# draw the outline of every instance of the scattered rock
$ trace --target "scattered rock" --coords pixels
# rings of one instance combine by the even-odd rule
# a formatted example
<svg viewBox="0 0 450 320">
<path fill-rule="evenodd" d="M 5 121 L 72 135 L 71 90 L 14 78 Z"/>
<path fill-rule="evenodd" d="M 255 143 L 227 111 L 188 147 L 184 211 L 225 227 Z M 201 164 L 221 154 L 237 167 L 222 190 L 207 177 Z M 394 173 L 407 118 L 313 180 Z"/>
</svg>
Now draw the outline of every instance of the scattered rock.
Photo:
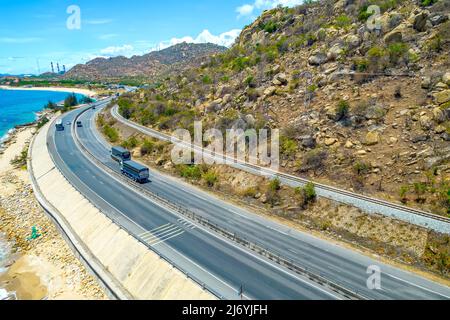
<svg viewBox="0 0 450 320">
<path fill-rule="evenodd" d="M 437 15 L 433 15 L 429 20 L 433 26 L 435 26 L 441 24 L 445 22 L 449 19 L 447 15 L 443 15 L 435 14 Z"/>
<path fill-rule="evenodd" d="M 385 43 L 388 44 L 402 42 L 403 38 L 402 32 L 394 30 L 394 31 L 391 32 L 387 34 L 384 38 Z"/>
<path fill-rule="evenodd" d="M 304 148 L 308 148 L 312 149 L 316 147 L 317 144 L 316 139 L 312 136 L 304 136 L 299 139 L 301 139 L 301 143 Z"/>
<path fill-rule="evenodd" d="M 427 30 L 427 24 L 428 14 L 424 12 L 421 13 L 415 16 L 413 26 L 414 29 L 419 32 L 423 32 Z"/>
<path fill-rule="evenodd" d="M 428 135 L 424 134 L 418 134 L 420 135 L 416 135 L 411 138 L 411 140 L 413 143 L 424 142 L 428 140 L 429 140 L 430 137 Z"/>
<path fill-rule="evenodd" d="M 374 131 L 370 132 L 368 132 L 364 140 L 364 144 L 369 146 L 378 144 L 380 140 L 380 136 L 378 132 Z"/>
<path fill-rule="evenodd" d="M 440 125 L 435 128 L 435 133 L 440 134 L 444 133 L 446 130 L 446 128 L 444 126 Z"/>
<path fill-rule="evenodd" d="M 289 82 L 288 81 L 286 74 L 282 73 L 278 74 L 277 74 L 274 79 L 273 82 L 274 85 L 279 85 L 277 86 L 285 85 Z"/>
<path fill-rule="evenodd" d="M 313 55 L 308 59 L 308 62 L 310 65 L 317 66 L 321 65 L 327 62 L 328 58 L 326 57 L 328 56 L 323 53 L 317 53 Z"/>
<path fill-rule="evenodd" d="M 431 77 L 427 76 L 425 77 L 423 77 L 422 80 L 421 87 L 424 89 L 430 89 L 432 84 L 432 82 Z"/>
<path fill-rule="evenodd" d="M 276 87 L 272 86 L 270 88 L 269 86 L 266 90 L 265 88 L 264 95 L 264 96 L 269 97 L 275 94 L 276 90 Z"/>
<path fill-rule="evenodd" d="M 446 72 L 443 76 L 442 78 L 442 82 L 449 86 L 450 86 L 450 72 Z"/>
<path fill-rule="evenodd" d="M 324 142 L 327 147 L 328 145 L 328 147 L 333 145 L 337 143 L 339 141 L 335 138 L 326 138 Z"/>
<path fill-rule="evenodd" d="M 442 123 L 446 121 L 446 114 L 439 108 L 434 108 L 433 111 L 433 118 L 438 124 Z"/>
<path fill-rule="evenodd" d="M 432 127 L 433 126 L 432 121 L 430 117 L 426 115 L 424 115 L 420 117 L 419 121 L 421 126 L 423 130 L 430 130 Z"/>
<path fill-rule="evenodd" d="M 345 40 L 349 49 L 353 49 L 357 48 L 361 44 L 361 40 L 359 36 L 355 35 L 348 35 Z"/>
<path fill-rule="evenodd" d="M 334 46 L 330 48 L 327 54 L 327 58 L 329 61 L 333 61 L 340 57 L 340 56 L 343 52 L 343 48 L 341 44 L 335 44 Z"/>
<path fill-rule="evenodd" d="M 433 94 L 434 101 L 438 104 L 443 104 L 449 101 L 450 101 L 450 89 L 448 90 L 446 90 L 439 92 Z"/>
</svg>

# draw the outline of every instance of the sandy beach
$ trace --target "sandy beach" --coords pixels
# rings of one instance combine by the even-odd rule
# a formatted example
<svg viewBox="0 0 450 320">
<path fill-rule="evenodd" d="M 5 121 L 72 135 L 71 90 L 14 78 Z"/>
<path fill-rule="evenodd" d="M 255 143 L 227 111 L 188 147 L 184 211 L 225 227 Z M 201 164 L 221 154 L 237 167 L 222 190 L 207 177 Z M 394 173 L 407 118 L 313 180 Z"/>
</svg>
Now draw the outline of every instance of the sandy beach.
<svg viewBox="0 0 450 320">
<path fill-rule="evenodd" d="M 0 275 L 0 290 L 3 295 L 8 294 L 20 300 L 73 300 L 87 299 L 91 300 L 108 299 L 103 290 L 96 281 L 75 256 L 52 222 L 47 216 L 35 199 L 26 168 L 11 166 L 11 161 L 27 147 L 36 129 L 27 127 L 15 131 L 11 138 L 6 144 L 3 152 L 0 157 L 0 233 L 4 234 L 6 239 L 13 246 L 6 272 Z M 33 240 L 28 240 L 32 232 L 32 227 L 36 227 L 41 236 Z"/>
<path fill-rule="evenodd" d="M 87 89 L 79 88 L 75 88 L 53 87 L 34 87 L 28 88 L 22 87 L 0 86 L 0 89 L 7 90 L 15 90 L 36 91 L 45 91 L 64 92 L 68 92 L 82 94 L 86 96 L 93 97 L 97 96 L 97 92 Z"/>
</svg>

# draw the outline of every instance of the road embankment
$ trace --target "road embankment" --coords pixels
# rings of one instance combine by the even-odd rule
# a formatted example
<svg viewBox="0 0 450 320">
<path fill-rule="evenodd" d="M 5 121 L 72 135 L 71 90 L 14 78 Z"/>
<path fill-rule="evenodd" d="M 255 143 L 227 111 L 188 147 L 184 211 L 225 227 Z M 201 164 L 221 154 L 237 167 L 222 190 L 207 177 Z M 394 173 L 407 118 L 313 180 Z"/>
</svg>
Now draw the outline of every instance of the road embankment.
<svg viewBox="0 0 450 320">
<path fill-rule="evenodd" d="M 31 158 L 29 169 L 36 196 L 41 204 L 52 217 L 72 246 L 113 297 L 120 299 L 147 299 L 158 300 L 173 299 L 177 300 L 184 299 L 215 299 L 212 295 L 150 250 L 109 219 L 75 189 L 56 168 L 48 151 L 46 137 L 51 124 L 47 124 L 36 137 L 31 147 Z"/>
<path fill-rule="evenodd" d="M 73 299 L 106 299 L 106 295 L 95 279 L 79 261 L 52 222 L 39 205 L 34 196 L 27 170 L 23 167 L 26 162 L 26 149 L 36 129 L 32 127 L 25 127 L 15 131 L 11 136 L 0 156 L 0 242 L 6 245 L 6 257 L 0 253 L 0 299 L 35 300 L 46 299 L 50 300 Z M 40 236 L 32 240 L 27 239 L 31 236 L 33 226 L 37 229 Z"/>
</svg>

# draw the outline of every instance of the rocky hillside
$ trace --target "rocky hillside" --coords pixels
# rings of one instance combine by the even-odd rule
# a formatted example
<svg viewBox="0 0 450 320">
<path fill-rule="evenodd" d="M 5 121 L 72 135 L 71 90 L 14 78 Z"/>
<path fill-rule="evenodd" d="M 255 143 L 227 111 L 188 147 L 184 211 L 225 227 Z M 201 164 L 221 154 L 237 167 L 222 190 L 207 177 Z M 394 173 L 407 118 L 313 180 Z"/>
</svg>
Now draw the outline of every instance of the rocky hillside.
<svg viewBox="0 0 450 320">
<path fill-rule="evenodd" d="M 450 215 L 450 60 L 450 0 L 325 0 L 292 8 L 277 8 L 266 12 L 243 31 L 236 43 L 230 50 L 212 56 L 200 66 L 183 70 L 161 82 L 157 88 L 147 89 L 118 100 L 123 116 L 160 130 L 171 131 L 177 128 L 192 128 L 194 119 L 202 119 L 205 127 L 213 127 L 223 130 L 235 127 L 244 129 L 268 127 L 282 129 L 281 144 L 282 170 L 287 172 L 358 192 L 421 208 L 442 215 Z M 369 5 L 376 5 L 380 12 L 379 16 L 368 11 Z"/>
<path fill-rule="evenodd" d="M 67 72 L 64 78 L 69 79 L 98 80 L 112 79 L 128 77 L 135 77 L 150 78 L 158 75 L 175 67 L 179 69 L 191 65 L 197 64 L 206 56 L 211 54 L 223 52 L 227 48 L 211 44 L 195 44 L 181 43 L 163 50 L 151 53 L 141 56 L 135 56 L 128 58 L 122 56 L 110 58 L 97 58 L 83 65 L 77 65 Z"/>
</svg>

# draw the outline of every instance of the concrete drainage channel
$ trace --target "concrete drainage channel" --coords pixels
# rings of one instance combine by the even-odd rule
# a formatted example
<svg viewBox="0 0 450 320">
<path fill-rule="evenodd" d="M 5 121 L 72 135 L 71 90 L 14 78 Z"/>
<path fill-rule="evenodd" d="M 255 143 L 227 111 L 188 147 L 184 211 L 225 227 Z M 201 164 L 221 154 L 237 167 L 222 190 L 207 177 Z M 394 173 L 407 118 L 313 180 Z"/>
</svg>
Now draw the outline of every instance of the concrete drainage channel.
<svg viewBox="0 0 450 320">
<path fill-rule="evenodd" d="M 58 169 L 54 160 L 47 147 L 48 128 L 55 123 L 56 119 L 52 120 L 34 137 L 29 149 L 28 166 L 36 198 L 55 223 L 75 253 L 98 280 L 113 299 L 127 300 L 132 299 L 168 300 L 187 299 L 214 299 L 215 294 L 195 282 L 187 275 L 163 259 L 156 253 L 150 250 L 111 219 L 104 214 L 79 192 L 77 188 Z M 71 197 L 77 201 L 67 201 L 67 197 Z"/>
<path fill-rule="evenodd" d="M 99 282 L 105 290 L 110 298 L 117 300 L 127 300 L 132 298 L 131 294 L 122 287 L 91 253 L 74 231 L 59 210 L 54 207 L 49 201 L 47 201 L 40 188 L 34 173 L 32 159 L 34 145 L 37 135 L 37 133 L 32 139 L 28 151 L 27 166 L 34 194 L 37 200 L 47 214 L 57 227 L 77 257 L 83 264 Z M 54 120 L 40 130 L 46 131 L 55 120 Z"/>
<path fill-rule="evenodd" d="M 114 176 L 127 185 L 137 191 L 145 195 L 157 203 L 190 220 L 203 226 L 224 238 L 230 240 L 244 248 L 248 249 L 267 259 L 272 261 L 300 275 L 305 277 L 311 281 L 327 288 L 339 294 L 348 299 L 355 300 L 368 300 L 369 298 L 357 292 L 348 289 L 340 285 L 297 265 L 293 262 L 283 258 L 282 254 L 268 250 L 262 245 L 246 240 L 244 236 L 231 232 L 224 228 L 212 223 L 205 218 L 195 213 L 177 205 L 158 195 L 151 192 L 132 180 L 127 179 L 104 164 L 91 153 L 81 142 L 78 136 L 75 125 L 74 130 L 75 141 L 77 145 L 84 153 L 90 161 L 94 163 L 100 168 L 109 174 Z M 88 108 L 77 115 L 76 120 L 82 116 L 86 112 L 91 109 Z"/>
</svg>

